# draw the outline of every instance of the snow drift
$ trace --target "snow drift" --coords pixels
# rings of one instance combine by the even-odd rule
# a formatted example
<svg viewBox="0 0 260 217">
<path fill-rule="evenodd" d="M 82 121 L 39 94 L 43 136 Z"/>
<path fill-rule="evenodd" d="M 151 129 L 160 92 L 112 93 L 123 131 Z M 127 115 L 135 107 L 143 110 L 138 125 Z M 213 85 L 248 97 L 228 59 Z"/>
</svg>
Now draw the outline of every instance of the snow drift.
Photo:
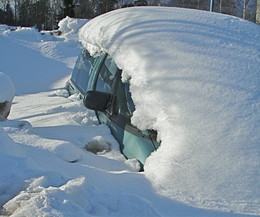
<svg viewBox="0 0 260 217">
<path fill-rule="evenodd" d="M 80 31 L 80 40 L 92 55 L 98 55 L 102 52 L 106 52 L 114 58 L 118 66 L 123 71 L 122 80 L 130 82 L 130 88 L 136 109 L 132 118 L 132 123 L 140 129 L 156 129 L 162 146 L 146 160 L 145 174 L 159 192 L 165 196 L 196 206 L 254 214 L 260 213 L 259 181 L 260 129 L 259 119 L 260 115 L 260 95 L 259 91 L 260 83 L 260 28 L 256 25 L 235 17 L 193 10 L 170 8 L 141 7 L 117 10 L 100 16 L 88 22 Z"/>
<path fill-rule="evenodd" d="M 65 38 L 68 42 L 70 40 L 74 40 L 78 41 L 78 32 L 81 27 L 88 22 L 88 19 L 79 19 L 71 18 L 67 16 L 67 17 L 61 20 L 58 25 L 59 27 L 59 31 L 61 32 L 61 36 Z"/>
<path fill-rule="evenodd" d="M 15 88 L 13 83 L 11 79 L 7 75 L 2 72 L 0 72 L 0 103 L 2 103 L 6 101 L 12 101 L 15 95 Z"/>
</svg>

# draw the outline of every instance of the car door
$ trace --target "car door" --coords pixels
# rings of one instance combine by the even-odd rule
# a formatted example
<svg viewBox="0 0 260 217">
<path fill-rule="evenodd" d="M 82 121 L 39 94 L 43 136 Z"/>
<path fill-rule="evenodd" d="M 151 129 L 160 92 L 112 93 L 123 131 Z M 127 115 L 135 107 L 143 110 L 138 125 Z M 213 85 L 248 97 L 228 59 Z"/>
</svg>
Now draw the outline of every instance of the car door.
<svg viewBox="0 0 260 217">
<path fill-rule="evenodd" d="M 144 165 L 146 158 L 155 150 L 159 147 L 159 143 L 156 140 L 156 132 L 146 130 L 142 131 L 138 129 L 138 128 L 131 124 L 131 118 L 135 109 L 134 103 L 133 103 L 129 89 L 129 84 L 121 82 L 121 76 L 120 74 L 116 92 L 115 90 L 116 100 L 116 108 L 117 108 L 115 116 L 113 116 L 111 125 L 111 129 L 115 131 L 122 130 L 123 135 L 121 149 L 122 153 L 129 158 L 133 158 L 137 159 Z"/>
<path fill-rule="evenodd" d="M 109 126 L 114 137 L 116 138 L 120 145 L 121 152 L 128 158 L 135 158 L 139 160 L 144 165 L 146 158 L 160 145 L 156 141 L 156 139 L 152 137 L 152 132 L 146 131 L 141 131 L 131 124 L 131 117 L 134 110 L 134 106 L 129 89 L 129 84 L 121 82 L 121 70 L 119 70 L 114 61 L 109 55 L 106 55 L 100 64 L 99 69 L 95 74 L 95 81 L 91 89 L 92 90 L 100 92 L 105 92 L 111 94 L 113 97 L 108 107 L 105 112 L 101 112 L 97 111 L 97 116 L 100 122 L 108 125 Z"/>
</svg>

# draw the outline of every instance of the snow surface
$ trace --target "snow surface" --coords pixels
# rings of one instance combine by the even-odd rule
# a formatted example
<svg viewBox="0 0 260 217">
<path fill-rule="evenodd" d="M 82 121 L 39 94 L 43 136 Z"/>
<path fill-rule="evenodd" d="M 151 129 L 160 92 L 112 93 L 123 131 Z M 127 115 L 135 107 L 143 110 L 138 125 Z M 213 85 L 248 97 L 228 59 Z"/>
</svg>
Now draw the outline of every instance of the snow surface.
<svg viewBox="0 0 260 217">
<path fill-rule="evenodd" d="M 187 143 L 178 154 L 178 158 L 170 156 L 171 147 L 167 147 L 169 141 L 177 141 L 179 135 L 173 140 L 173 134 L 167 139 L 167 125 L 173 117 L 165 115 L 163 119 L 159 120 L 167 109 L 161 111 L 154 120 L 147 119 L 147 126 L 152 126 L 159 130 L 163 121 L 165 129 L 159 131 L 162 142 L 161 148 L 149 158 L 144 173 L 137 172 L 138 166 L 134 160 L 127 160 L 120 154 L 118 145 L 105 125 L 99 125 L 93 111 L 85 109 L 77 95 L 69 96 L 67 91 L 63 88 L 82 47 L 77 41 L 40 33 L 32 28 L 19 28 L 15 31 L 11 31 L 0 25 L 0 70 L 12 79 L 16 88 L 16 93 L 9 120 L 0 123 L 0 216 L 53 216 L 126 216 L 143 217 L 147 216 L 188 217 L 232 217 L 260 215 L 259 200 L 259 157 L 259 146 L 251 146 L 251 142 L 260 137 L 257 133 L 242 149 L 240 144 L 232 149 L 228 144 L 225 149 L 220 143 L 218 147 L 198 146 L 196 150 Z M 230 40 L 237 46 L 248 50 L 243 55 L 241 51 L 233 57 L 224 48 L 223 53 L 223 61 L 229 57 L 231 70 L 238 64 L 236 69 L 245 76 L 239 56 L 244 56 L 246 64 L 252 73 L 258 74 L 254 79 L 259 85 L 259 59 L 259 42 L 252 39 L 259 37 L 259 32 L 253 24 L 227 16 L 220 16 L 224 23 L 235 23 L 228 37 L 239 37 L 242 41 Z M 141 115 L 142 109 L 135 92 L 141 79 L 131 74 L 135 70 L 130 70 L 124 74 L 131 76 L 131 89 L 135 96 L 134 100 Z M 259 104 L 254 107 L 251 102 L 259 102 L 259 95 L 255 94 L 254 98 L 239 110 L 244 111 L 247 105 L 255 109 L 253 114 L 259 114 Z M 254 86 L 241 86 L 241 101 L 249 87 L 254 91 Z M 230 173 L 233 166 L 240 174 L 236 176 L 238 184 L 233 181 L 234 173 Z M 87 147 L 92 147 L 96 142 L 97 154 L 87 151 Z M 145 106 L 147 105 L 146 90 L 141 96 Z M 186 11 L 176 10 L 176 14 L 185 15 Z M 243 41 L 252 33 L 251 42 Z M 165 82 L 159 85 L 168 89 L 169 85 Z M 252 128 L 250 123 L 245 121 L 245 128 Z M 231 156 L 229 166 L 224 156 Z M 153 114 L 157 114 L 157 105 L 153 104 L 154 109 Z M 157 118 L 159 122 L 157 128 L 153 125 Z M 205 112 L 206 121 L 212 116 Z M 251 81 L 248 77 L 243 78 L 245 83 Z M 181 98 L 188 93 L 178 92 Z M 152 73 L 153 67 L 158 68 L 155 64 L 148 69 Z M 177 106 L 171 112 L 181 111 Z M 215 175 L 211 173 L 217 169 L 221 170 Z M 146 75 L 141 73 L 141 78 L 148 79 Z M 199 16 L 201 12 L 189 11 Z M 239 186 L 240 196 L 234 185 Z M 255 122 L 255 128 L 259 127 L 259 122 Z M 206 51 L 206 43 L 201 51 Z M 200 151 L 202 159 L 197 159 Z M 194 174 L 190 174 L 190 169 L 194 169 Z M 207 139 L 208 130 L 203 137 Z M 226 125 L 225 130 L 233 127 Z M 143 24 L 147 24 L 145 15 Z M 194 151 L 194 157 L 188 154 Z M 211 159 L 205 159 L 206 153 Z M 233 81 L 240 84 L 244 81 Z M 214 178 L 218 179 L 218 187 Z M 186 80 L 185 76 L 178 79 Z M 136 113 L 133 121 L 138 118 Z M 196 82 L 196 77 L 190 81 Z M 220 41 L 225 37 L 224 32 Z M 216 64 L 214 67 L 223 68 Z M 229 172 L 230 179 L 226 180 Z M 75 31 L 75 38 L 79 37 Z M 161 69 L 161 76 L 165 76 Z M 203 31 L 204 24 L 200 26 Z M 147 111 L 152 112 L 148 106 Z M 204 128 L 212 126 L 207 124 Z M 180 62 L 181 66 L 187 65 Z M 247 119 L 251 117 L 249 112 Z M 162 158 L 162 152 L 166 152 Z M 249 181 L 243 184 L 243 180 Z M 236 27 L 240 34 L 235 31 Z M 159 97 L 151 94 L 154 98 Z M 226 85 L 230 82 L 228 78 Z M 106 43 L 107 38 L 103 38 Z"/>
<path fill-rule="evenodd" d="M 123 9 L 108 13 L 90 21 L 81 29 L 80 40 L 93 56 L 103 52 L 110 54 L 123 72 L 122 81 L 130 80 L 130 89 L 136 109 L 132 118 L 132 123 L 140 129 L 153 129 L 158 131 L 161 147 L 148 158 L 145 167 L 145 175 L 151 182 L 156 191 L 164 196 L 195 206 L 212 209 L 231 210 L 235 212 L 259 214 L 260 208 L 260 183 L 259 174 L 260 162 L 259 158 L 260 154 L 260 99 L 260 30 L 259 26 L 237 18 L 213 13 L 175 8 L 142 7 Z"/>
</svg>

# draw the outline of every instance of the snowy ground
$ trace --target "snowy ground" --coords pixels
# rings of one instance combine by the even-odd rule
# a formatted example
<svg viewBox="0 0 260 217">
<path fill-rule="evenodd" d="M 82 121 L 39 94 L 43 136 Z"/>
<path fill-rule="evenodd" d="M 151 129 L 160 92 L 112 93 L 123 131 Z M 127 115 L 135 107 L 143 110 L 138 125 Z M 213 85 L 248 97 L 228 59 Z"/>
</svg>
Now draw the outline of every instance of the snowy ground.
<svg viewBox="0 0 260 217">
<path fill-rule="evenodd" d="M 171 198 L 163 196 L 156 191 L 145 173 L 136 172 L 135 161 L 126 161 L 118 150 L 118 145 L 111 135 L 107 127 L 98 124 L 93 112 L 85 109 L 77 96 L 68 97 L 67 92 L 63 88 L 82 46 L 70 36 L 69 38 L 56 37 L 45 34 L 41 34 L 30 28 L 22 28 L 15 31 L 6 30 L 6 26 L 0 26 L 0 57 L 1 61 L 0 70 L 8 75 L 14 82 L 16 89 L 16 95 L 9 120 L 0 124 L 0 216 L 66 216 L 129 216 L 142 217 L 146 216 L 199 217 L 219 216 L 223 217 L 260 215 L 259 200 L 255 200 L 255 204 L 250 204 L 246 201 L 242 201 L 237 205 L 241 208 L 219 207 L 213 203 L 212 209 L 201 209 L 187 200 L 181 203 Z M 86 145 L 95 143 L 101 145 L 111 145 L 111 151 L 94 154 L 85 150 Z"/>
</svg>

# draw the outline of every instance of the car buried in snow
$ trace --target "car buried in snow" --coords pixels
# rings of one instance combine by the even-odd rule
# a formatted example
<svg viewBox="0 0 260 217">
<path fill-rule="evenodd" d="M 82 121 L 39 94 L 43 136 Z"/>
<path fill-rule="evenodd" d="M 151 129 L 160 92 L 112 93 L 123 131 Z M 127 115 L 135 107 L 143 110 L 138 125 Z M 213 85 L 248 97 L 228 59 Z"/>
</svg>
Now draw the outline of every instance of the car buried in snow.
<svg viewBox="0 0 260 217">
<path fill-rule="evenodd" d="M 147 157 L 160 146 L 156 139 L 157 135 L 156 131 L 152 130 L 140 130 L 132 124 L 130 119 L 135 108 L 129 89 L 129 83 L 123 83 L 121 79 L 121 71 L 110 56 L 105 53 L 96 57 L 96 58 L 91 57 L 87 50 L 83 49 L 76 63 L 70 79 L 67 83 L 67 88 L 70 94 L 79 94 L 83 99 L 84 105 L 89 109 L 95 110 L 97 118 L 100 123 L 108 125 L 111 130 L 111 132 L 120 145 L 120 149 L 127 159 L 136 159 L 143 165 Z"/>
<path fill-rule="evenodd" d="M 257 25 L 238 18 L 220 14 L 196 10 L 164 7 L 132 7 L 113 11 L 99 16 L 86 23 L 80 30 L 79 37 L 84 47 L 79 57 L 67 86 L 70 93 L 80 93 L 86 107 L 95 111 L 99 122 L 109 125 L 112 134 L 119 142 L 121 151 L 127 158 L 136 159 L 143 165 L 149 165 L 147 158 L 154 152 L 150 159 L 158 155 L 162 165 L 177 157 L 202 161 L 203 157 L 208 159 L 210 152 L 204 152 L 206 146 L 213 153 L 245 147 L 255 147 L 258 143 L 259 126 L 256 122 L 259 116 L 259 111 L 256 107 L 259 103 L 259 41 L 260 31 Z"/>
</svg>

